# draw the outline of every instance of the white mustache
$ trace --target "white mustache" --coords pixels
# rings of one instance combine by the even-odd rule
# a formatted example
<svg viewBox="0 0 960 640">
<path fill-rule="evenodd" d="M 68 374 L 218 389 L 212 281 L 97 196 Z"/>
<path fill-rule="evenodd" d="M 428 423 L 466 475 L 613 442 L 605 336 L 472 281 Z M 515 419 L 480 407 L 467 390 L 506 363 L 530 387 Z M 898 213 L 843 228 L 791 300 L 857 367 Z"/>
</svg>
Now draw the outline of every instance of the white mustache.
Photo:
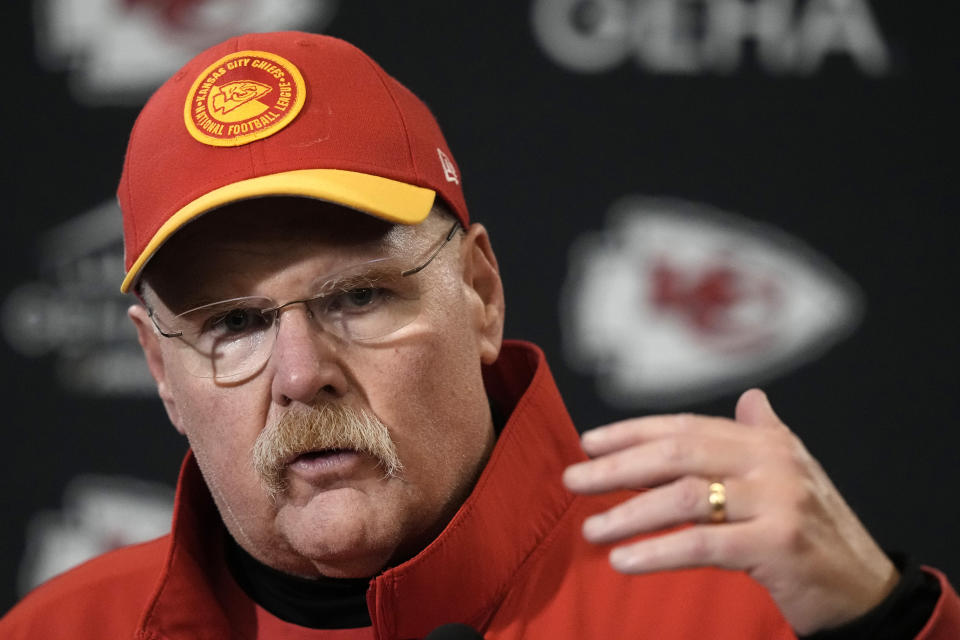
<svg viewBox="0 0 960 640">
<path fill-rule="evenodd" d="M 287 490 L 286 468 L 296 457 L 306 452 L 336 449 L 348 449 L 367 454 L 376 459 L 384 470 L 385 477 L 396 477 L 403 468 L 387 426 L 377 416 L 368 411 L 331 403 L 321 403 L 313 406 L 297 405 L 285 411 L 263 429 L 254 445 L 252 457 L 253 465 L 266 492 L 275 500 Z"/>
</svg>

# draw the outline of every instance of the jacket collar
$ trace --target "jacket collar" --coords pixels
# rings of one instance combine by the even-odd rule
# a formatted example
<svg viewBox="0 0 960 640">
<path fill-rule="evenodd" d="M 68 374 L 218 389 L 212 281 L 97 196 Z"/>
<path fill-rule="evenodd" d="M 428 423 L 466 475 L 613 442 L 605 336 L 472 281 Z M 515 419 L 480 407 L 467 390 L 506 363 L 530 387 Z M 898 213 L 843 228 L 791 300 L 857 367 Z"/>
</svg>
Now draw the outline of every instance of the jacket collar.
<svg viewBox="0 0 960 640">
<path fill-rule="evenodd" d="M 566 465 L 584 458 L 577 434 L 564 407 L 541 350 L 530 343 L 507 344 L 496 363 L 484 373 L 487 390 L 495 407 L 512 408 L 490 459 L 470 496 L 441 534 L 417 556 L 375 578 L 367 597 L 378 638 L 421 638 L 442 623 L 461 622 L 482 630 L 501 602 L 519 568 L 551 532 L 574 498 L 562 487 L 561 474 Z"/>
<path fill-rule="evenodd" d="M 418 555 L 372 579 L 367 601 L 377 638 L 421 638 L 441 624 L 459 622 L 483 629 L 505 595 L 517 570 L 550 533 L 574 499 L 562 486 L 560 479 L 564 467 L 584 458 L 578 438 L 540 349 L 533 344 L 507 341 L 496 363 L 484 369 L 485 386 L 493 404 L 509 417 L 500 434 L 490 458 L 470 496 L 441 534 Z M 170 550 L 157 588 L 142 619 L 139 637 L 229 637 L 230 620 L 218 598 L 217 581 L 223 578 L 222 524 L 192 454 L 188 454 L 181 471 L 175 507 Z"/>
</svg>

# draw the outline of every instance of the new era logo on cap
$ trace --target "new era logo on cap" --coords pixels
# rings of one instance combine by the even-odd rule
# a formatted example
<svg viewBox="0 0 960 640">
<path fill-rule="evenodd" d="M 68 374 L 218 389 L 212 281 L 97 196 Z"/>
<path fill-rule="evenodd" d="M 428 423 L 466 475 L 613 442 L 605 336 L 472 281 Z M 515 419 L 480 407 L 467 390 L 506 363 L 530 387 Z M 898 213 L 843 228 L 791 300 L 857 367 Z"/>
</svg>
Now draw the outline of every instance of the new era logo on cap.
<svg viewBox="0 0 960 640">
<path fill-rule="evenodd" d="M 459 184 L 459 178 L 457 174 L 456 168 L 450 158 L 438 147 L 437 152 L 444 172 L 444 176 L 447 181 Z"/>
</svg>

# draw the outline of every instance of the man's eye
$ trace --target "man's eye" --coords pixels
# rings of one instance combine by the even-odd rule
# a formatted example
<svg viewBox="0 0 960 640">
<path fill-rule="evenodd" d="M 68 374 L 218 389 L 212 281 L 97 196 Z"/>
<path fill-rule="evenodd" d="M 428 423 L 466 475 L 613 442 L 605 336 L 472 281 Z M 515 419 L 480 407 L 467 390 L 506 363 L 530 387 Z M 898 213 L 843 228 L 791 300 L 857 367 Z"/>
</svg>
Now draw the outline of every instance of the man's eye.
<svg viewBox="0 0 960 640">
<path fill-rule="evenodd" d="M 389 296 L 385 290 L 379 287 L 356 287 L 341 292 L 328 298 L 325 307 L 327 312 L 338 313 L 357 313 L 373 311 L 388 300 Z"/>
<path fill-rule="evenodd" d="M 377 290 L 371 287 L 353 289 L 344 293 L 345 302 L 354 307 L 362 307 L 371 304 L 376 298 L 377 294 Z"/>
<path fill-rule="evenodd" d="M 232 309 L 211 319 L 210 323 L 210 329 L 214 331 L 231 334 L 247 332 L 261 328 L 267 324 L 266 318 L 256 309 Z"/>
</svg>

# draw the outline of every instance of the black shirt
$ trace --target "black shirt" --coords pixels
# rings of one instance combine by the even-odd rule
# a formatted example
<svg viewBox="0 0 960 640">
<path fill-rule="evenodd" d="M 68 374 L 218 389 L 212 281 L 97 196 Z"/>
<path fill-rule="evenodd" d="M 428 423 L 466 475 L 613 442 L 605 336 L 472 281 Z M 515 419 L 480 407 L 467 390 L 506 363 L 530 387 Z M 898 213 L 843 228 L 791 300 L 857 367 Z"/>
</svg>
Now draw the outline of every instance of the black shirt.
<svg viewBox="0 0 960 640">
<path fill-rule="evenodd" d="M 280 572 L 257 561 L 228 535 L 225 546 L 227 564 L 237 583 L 250 598 L 273 615 L 287 622 L 314 629 L 337 629 L 365 627 L 372 625 L 365 600 L 370 579 L 301 578 Z M 906 640 L 915 638 L 931 616 L 940 595 L 940 585 L 933 575 L 923 571 L 915 561 L 899 554 L 891 554 L 892 559 L 901 573 L 901 580 L 886 599 L 865 615 L 838 628 L 803 636 L 803 640 Z"/>
</svg>

